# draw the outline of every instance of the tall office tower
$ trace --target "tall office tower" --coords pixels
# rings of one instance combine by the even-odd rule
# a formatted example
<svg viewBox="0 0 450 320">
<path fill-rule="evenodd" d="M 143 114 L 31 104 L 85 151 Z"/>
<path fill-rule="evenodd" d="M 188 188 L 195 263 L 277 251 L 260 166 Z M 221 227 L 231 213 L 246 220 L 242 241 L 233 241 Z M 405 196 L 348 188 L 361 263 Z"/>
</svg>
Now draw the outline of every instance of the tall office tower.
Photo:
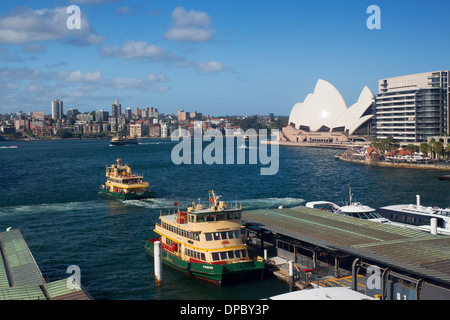
<svg viewBox="0 0 450 320">
<path fill-rule="evenodd" d="M 58 119 L 62 119 L 63 117 L 63 101 L 61 101 L 58 99 L 54 100 L 56 101 L 52 101 L 52 119 L 56 120 Z"/>
<path fill-rule="evenodd" d="M 131 108 L 130 109 L 129 107 L 125 109 L 125 118 L 128 120 L 132 119 L 133 115 Z"/>
<path fill-rule="evenodd" d="M 117 117 L 122 114 L 121 109 L 121 103 L 120 105 L 118 101 L 114 101 L 116 102 L 112 105 L 112 112 L 111 116 L 113 117 Z"/>
<path fill-rule="evenodd" d="M 382 139 L 390 136 L 402 143 L 416 143 L 427 142 L 427 138 L 440 135 L 446 135 L 450 134 L 450 110 L 449 106 L 450 96 L 449 79 L 450 75 L 450 71 L 437 71 L 389 78 L 379 80 L 379 92 L 376 98 L 376 132 L 377 138 Z"/>
</svg>

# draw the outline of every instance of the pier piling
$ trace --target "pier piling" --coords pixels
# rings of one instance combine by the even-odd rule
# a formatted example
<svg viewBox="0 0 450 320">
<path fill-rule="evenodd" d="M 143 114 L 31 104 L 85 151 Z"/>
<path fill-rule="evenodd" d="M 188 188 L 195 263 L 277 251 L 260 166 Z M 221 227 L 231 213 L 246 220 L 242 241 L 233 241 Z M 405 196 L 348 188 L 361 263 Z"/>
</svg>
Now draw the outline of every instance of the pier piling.
<svg viewBox="0 0 450 320">
<path fill-rule="evenodd" d="M 294 281 L 294 272 L 293 261 L 289 261 L 289 287 L 290 291 L 293 291 Z"/>
<path fill-rule="evenodd" d="M 161 241 L 158 241 L 154 242 L 154 264 L 155 280 L 156 286 L 161 286 L 162 282 L 162 276 L 161 278 L 162 270 L 161 250 Z"/>
</svg>

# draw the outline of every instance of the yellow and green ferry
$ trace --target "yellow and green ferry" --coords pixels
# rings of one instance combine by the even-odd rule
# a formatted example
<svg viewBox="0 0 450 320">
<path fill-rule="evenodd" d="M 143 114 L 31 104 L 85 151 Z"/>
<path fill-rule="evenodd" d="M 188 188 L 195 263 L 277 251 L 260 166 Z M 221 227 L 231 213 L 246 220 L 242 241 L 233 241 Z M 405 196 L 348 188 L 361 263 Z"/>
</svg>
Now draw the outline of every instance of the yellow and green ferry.
<svg viewBox="0 0 450 320">
<path fill-rule="evenodd" d="M 212 190 L 209 194 L 209 208 L 199 203 L 189 205 L 186 211 L 180 211 L 177 205 L 176 212 L 160 213 L 160 222 L 156 224 L 154 231 L 161 237 L 147 240 L 144 246 L 147 254 L 154 256 L 154 242 L 161 241 L 161 258 L 164 263 L 176 269 L 194 277 L 212 282 L 219 285 L 230 282 L 234 279 L 243 279 L 257 278 L 262 279 L 264 270 L 264 259 L 260 257 L 250 257 L 245 240 L 245 230 L 242 224 L 242 207 L 236 204 L 229 207 L 225 201 L 218 201 L 219 197 Z"/>
<path fill-rule="evenodd" d="M 100 194 L 111 197 L 123 200 L 129 200 L 151 198 L 155 197 L 154 191 L 148 190 L 149 186 L 149 183 L 143 181 L 143 176 L 132 174 L 131 168 L 128 164 L 122 165 L 121 159 L 117 159 L 115 164 L 106 167 L 106 175 L 107 179 L 104 185 L 100 185 Z"/>
</svg>

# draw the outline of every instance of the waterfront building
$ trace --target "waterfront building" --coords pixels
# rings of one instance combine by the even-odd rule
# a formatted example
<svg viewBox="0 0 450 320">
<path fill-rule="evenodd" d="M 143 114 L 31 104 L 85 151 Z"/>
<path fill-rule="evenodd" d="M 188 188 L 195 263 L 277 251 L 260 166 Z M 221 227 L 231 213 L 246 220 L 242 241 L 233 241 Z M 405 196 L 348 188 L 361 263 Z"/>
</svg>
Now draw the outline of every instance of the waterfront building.
<svg viewBox="0 0 450 320">
<path fill-rule="evenodd" d="M 30 130 L 31 128 L 31 120 L 24 117 L 14 118 L 14 126 L 16 131 L 23 131 Z"/>
<path fill-rule="evenodd" d="M 140 138 L 148 135 L 149 127 L 150 126 L 146 123 L 135 123 L 137 124 L 132 124 L 128 127 L 130 127 L 130 136 L 133 137 Z"/>
<path fill-rule="evenodd" d="M 429 137 L 440 135 L 450 135 L 449 81 L 450 71 L 435 71 L 389 78 L 379 80 L 379 92 L 376 98 L 376 135 L 378 139 L 384 139 L 391 136 L 401 143 L 417 143 L 426 142 Z"/>
<path fill-rule="evenodd" d="M 57 99 L 54 101 L 52 101 L 52 119 L 56 120 L 61 119 L 63 119 L 64 114 L 63 113 L 63 101 Z"/>
<path fill-rule="evenodd" d="M 290 114 L 288 126 L 282 129 L 279 140 L 288 142 L 315 143 L 321 142 L 332 143 L 338 143 L 360 139 L 371 140 L 374 114 L 375 97 L 367 85 L 362 91 L 357 102 L 348 108 L 343 98 L 337 89 L 327 81 L 319 79 L 315 88 L 314 93 L 308 94 L 303 102 L 295 104 Z"/>
</svg>

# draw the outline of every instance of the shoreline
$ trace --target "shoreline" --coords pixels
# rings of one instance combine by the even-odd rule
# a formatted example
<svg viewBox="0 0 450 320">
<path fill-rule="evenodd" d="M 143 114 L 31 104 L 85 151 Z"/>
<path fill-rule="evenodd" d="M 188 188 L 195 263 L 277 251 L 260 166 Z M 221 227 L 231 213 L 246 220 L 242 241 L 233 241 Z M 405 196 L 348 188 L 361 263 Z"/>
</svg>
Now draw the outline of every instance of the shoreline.
<svg viewBox="0 0 450 320">
<path fill-rule="evenodd" d="M 43 139 L 30 138 L 22 139 L 3 139 L 5 140 L 0 139 L 0 142 L 21 142 L 40 141 L 58 141 L 79 140 L 110 140 L 113 138 L 111 137 L 88 138 L 65 138 L 51 137 L 53 138 Z M 143 137 L 138 139 L 165 139 L 169 138 L 170 140 L 170 137 Z"/>
<path fill-rule="evenodd" d="M 403 168 L 410 169 L 428 169 L 437 170 L 450 171 L 450 164 L 443 164 L 435 163 L 431 164 L 417 163 L 401 163 L 382 161 L 366 159 L 354 159 L 337 155 L 336 154 L 335 159 L 338 160 L 350 163 L 360 164 L 367 165 L 383 167 Z"/>
</svg>

